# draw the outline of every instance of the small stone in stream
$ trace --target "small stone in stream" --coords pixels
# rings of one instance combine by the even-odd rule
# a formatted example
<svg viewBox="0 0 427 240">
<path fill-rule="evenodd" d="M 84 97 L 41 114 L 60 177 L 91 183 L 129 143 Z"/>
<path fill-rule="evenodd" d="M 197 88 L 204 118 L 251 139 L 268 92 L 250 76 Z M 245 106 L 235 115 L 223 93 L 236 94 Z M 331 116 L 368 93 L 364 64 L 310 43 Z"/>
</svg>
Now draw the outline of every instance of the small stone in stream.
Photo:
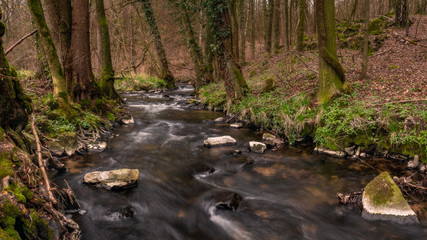
<svg viewBox="0 0 427 240">
<path fill-rule="evenodd" d="M 124 125 L 130 125 L 135 123 L 133 117 L 131 117 L 127 119 L 123 119 L 121 120 Z"/>
<path fill-rule="evenodd" d="M 229 127 L 234 128 L 238 128 L 236 129 L 241 128 L 242 128 L 243 124 L 241 123 L 234 123 L 229 125 L 231 126 Z"/>
<path fill-rule="evenodd" d="M 225 118 L 224 117 L 221 117 L 217 118 L 213 121 L 216 123 L 221 123 L 225 121 Z"/>
<path fill-rule="evenodd" d="M 84 176 L 83 183 L 90 184 L 102 187 L 108 190 L 118 190 L 125 189 L 136 186 L 137 181 L 139 177 L 139 169 L 117 169 L 119 170 L 103 171 L 104 172 L 97 171 L 88 173 Z"/>
<path fill-rule="evenodd" d="M 414 159 L 413 161 L 409 161 L 407 167 L 409 169 L 413 169 L 417 168 L 420 164 L 419 160 L 419 156 L 417 154 L 416 156 L 415 154 Z"/>
<path fill-rule="evenodd" d="M 268 133 L 264 133 L 262 137 L 262 141 L 270 148 L 279 148 L 283 146 L 284 145 L 284 141 L 283 141 L 279 138 L 273 135 Z"/>
<path fill-rule="evenodd" d="M 233 155 L 236 156 L 241 155 L 242 154 L 241 150 L 234 150 Z"/>
<path fill-rule="evenodd" d="M 236 211 L 238 208 L 240 204 L 243 199 L 241 196 L 236 193 L 230 193 L 223 201 L 219 202 L 216 206 L 216 209 L 221 210 L 227 210 Z"/>
<path fill-rule="evenodd" d="M 257 153 L 264 153 L 267 148 L 266 144 L 259 142 L 254 141 L 250 141 L 249 144 L 250 150 Z"/>
<path fill-rule="evenodd" d="M 419 221 L 416 214 L 409 206 L 407 202 L 404 198 L 399 188 L 390 176 L 388 172 L 383 172 L 371 181 L 365 188 L 363 193 L 362 202 L 363 208 L 362 217 L 369 220 L 387 220 L 403 224 L 418 223 Z"/>
<path fill-rule="evenodd" d="M 105 150 L 107 147 L 107 143 L 105 142 L 98 142 L 100 143 L 96 143 L 88 144 L 87 146 L 89 150 L 97 151 L 101 152 L 105 151 Z"/>
<path fill-rule="evenodd" d="M 340 158 L 344 158 L 346 154 L 345 152 L 341 151 L 335 151 L 323 148 L 319 148 L 317 147 L 313 150 L 316 152 L 329 155 Z"/>
<path fill-rule="evenodd" d="M 232 145 L 236 143 L 237 141 L 233 138 L 230 136 L 222 136 L 220 137 L 211 137 L 205 140 L 204 141 L 204 146 L 209 147 L 215 147 L 227 145 Z"/>
</svg>

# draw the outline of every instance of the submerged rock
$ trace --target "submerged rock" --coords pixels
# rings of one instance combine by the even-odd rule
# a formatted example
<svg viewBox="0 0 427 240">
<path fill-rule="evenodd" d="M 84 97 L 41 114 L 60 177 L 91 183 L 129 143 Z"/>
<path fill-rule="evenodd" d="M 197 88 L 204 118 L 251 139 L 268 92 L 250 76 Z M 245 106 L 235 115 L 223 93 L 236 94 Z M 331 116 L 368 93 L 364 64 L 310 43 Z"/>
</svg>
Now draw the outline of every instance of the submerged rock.
<svg viewBox="0 0 427 240">
<path fill-rule="evenodd" d="M 241 128 L 242 128 L 243 124 L 241 123 L 234 123 L 229 125 L 231 126 L 229 127 L 234 128 L 238 128 L 236 129 Z"/>
<path fill-rule="evenodd" d="M 404 198 L 399 188 L 390 176 L 388 172 L 383 172 L 369 183 L 364 190 L 362 200 L 363 208 L 362 217 L 369 220 L 388 220 L 403 224 L 408 223 L 417 223 L 419 221 L 415 213 L 409 206 L 407 202 Z"/>
<path fill-rule="evenodd" d="M 105 150 L 107 147 L 107 143 L 105 142 L 99 142 L 97 143 L 92 143 L 87 145 L 89 146 L 87 146 L 89 150 L 97 151 L 101 152 L 105 151 Z"/>
<path fill-rule="evenodd" d="M 232 194 L 227 195 L 223 200 L 216 205 L 216 209 L 223 210 L 227 210 L 236 211 L 240 205 L 240 204 L 243 199 L 239 194 L 235 193 L 230 193 Z"/>
<path fill-rule="evenodd" d="M 99 186 L 109 190 L 118 190 L 125 189 L 136 186 L 137 181 L 139 176 L 139 169 L 117 169 L 119 170 L 103 171 L 104 172 L 98 171 L 87 173 L 84 177 L 83 183 L 90 184 Z"/>
<path fill-rule="evenodd" d="M 213 121 L 216 123 L 221 123 L 225 121 L 225 118 L 224 117 L 221 117 L 217 118 Z"/>
<path fill-rule="evenodd" d="M 317 147 L 313 150 L 316 152 L 329 155 L 340 158 L 344 158 L 346 155 L 346 153 L 342 151 L 335 151 L 323 148 L 319 148 Z"/>
<path fill-rule="evenodd" d="M 262 140 L 268 147 L 273 148 L 279 148 L 283 146 L 284 145 L 284 141 L 283 141 L 279 138 L 273 135 L 268 133 L 264 133 L 262 137 Z"/>
<path fill-rule="evenodd" d="M 205 140 L 204 141 L 204 146 L 209 147 L 214 147 L 228 145 L 232 145 L 236 143 L 237 141 L 233 138 L 230 136 L 221 136 L 219 137 L 211 137 Z"/>
<path fill-rule="evenodd" d="M 254 141 L 250 141 L 249 144 L 249 148 L 250 146 L 251 151 L 258 153 L 264 153 L 264 152 L 267 148 L 266 144 L 259 142 Z"/>
</svg>

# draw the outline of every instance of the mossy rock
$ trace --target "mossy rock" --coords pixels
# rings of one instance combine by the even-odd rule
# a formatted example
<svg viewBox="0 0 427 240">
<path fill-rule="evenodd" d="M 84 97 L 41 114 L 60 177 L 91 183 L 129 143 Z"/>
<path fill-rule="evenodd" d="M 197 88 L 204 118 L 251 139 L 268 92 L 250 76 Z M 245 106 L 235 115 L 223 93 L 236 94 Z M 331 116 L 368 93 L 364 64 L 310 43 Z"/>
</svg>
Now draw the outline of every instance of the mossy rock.
<svg viewBox="0 0 427 240">
<path fill-rule="evenodd" d="M 398 186 L 394 182 L 388 172 L 383 172 L 371 181 L 365 188 L 362 199 L 363 209 L 362 216 L 369 220 L 388 220 L 400 223 L 415 223 L 420 222 L 414 212 L 409 206 Z"/>
</svg>

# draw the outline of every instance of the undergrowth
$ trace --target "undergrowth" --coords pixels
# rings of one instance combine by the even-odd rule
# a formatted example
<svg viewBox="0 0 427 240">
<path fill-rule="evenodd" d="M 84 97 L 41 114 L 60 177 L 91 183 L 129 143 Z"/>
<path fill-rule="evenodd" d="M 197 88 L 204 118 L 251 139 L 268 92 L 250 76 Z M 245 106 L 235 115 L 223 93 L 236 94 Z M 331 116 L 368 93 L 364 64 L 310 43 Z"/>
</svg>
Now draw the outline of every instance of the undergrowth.
<svg viewBox="0 0 427 240">
<path fill-rule="evenodd" d="M 163 89 L 167 87 L 167 83 L 164 80 L 157 77 L 143 74 L 139 74 L 134 76 L 126 75 L 122 78 L 119 79 L 115 81 L 115 89 L 122 92 L 129 91 L 145 91 L 159 89 Z"/>
<path fill-rule="evenodd" d="M 347 147 L 358 145 L 363 151 L 370 152 L 388 151 L 395 153 L 401 153 L 412 157 L 418 155 L 426 163 L 427 149 L 427 111 L 425 107 L 426 102 L 416 103 L 393 103 L 382 105 L 373 105 L 355 100 L 351 95 L 344 95 L 335 100 L 332 104 L 318 105 L 312 104 L 315 95 L 303 93 L 290 97 L 285 96 L 282 90 L 279 88 L 272 91 L 259 94 L 252 94 L 243 99 L 234 102 L 231 109 L 232 113 L 238 115 L 240 120 L 250 122 L 258 128 L 271 131 L 279 135 L 285 135 L 289 143 L 292 144 L 305 137 L 312 137 L 316 145 L 320 147 L 325 147 L 332 150 L 341 150 Z M 216 83 L 203 87 L 199 92 L 201 102 L 210 108 L 224 109 L 226 94 L 221 84 Z"/>
</svg>

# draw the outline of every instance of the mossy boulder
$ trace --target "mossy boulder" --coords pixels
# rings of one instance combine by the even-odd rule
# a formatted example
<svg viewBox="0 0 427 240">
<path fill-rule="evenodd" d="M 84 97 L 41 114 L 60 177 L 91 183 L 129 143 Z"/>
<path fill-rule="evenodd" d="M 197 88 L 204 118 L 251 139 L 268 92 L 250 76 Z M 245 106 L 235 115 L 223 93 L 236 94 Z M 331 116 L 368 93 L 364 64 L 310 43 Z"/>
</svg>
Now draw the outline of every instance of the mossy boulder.
<svg viewBox="0 0 427 240">
<path fill-rule="evenodd" d="M 363 209 L 362 215 L 365 219 L 372 220 L 388 220 L 403 224 L 420 222 L 419 221 L 415 213 L 409 206 L 398 186 L 393 181 L 388 172 L 383 172 L 371 181 L 365 188 L 362 199 Z"/>
</svg>

